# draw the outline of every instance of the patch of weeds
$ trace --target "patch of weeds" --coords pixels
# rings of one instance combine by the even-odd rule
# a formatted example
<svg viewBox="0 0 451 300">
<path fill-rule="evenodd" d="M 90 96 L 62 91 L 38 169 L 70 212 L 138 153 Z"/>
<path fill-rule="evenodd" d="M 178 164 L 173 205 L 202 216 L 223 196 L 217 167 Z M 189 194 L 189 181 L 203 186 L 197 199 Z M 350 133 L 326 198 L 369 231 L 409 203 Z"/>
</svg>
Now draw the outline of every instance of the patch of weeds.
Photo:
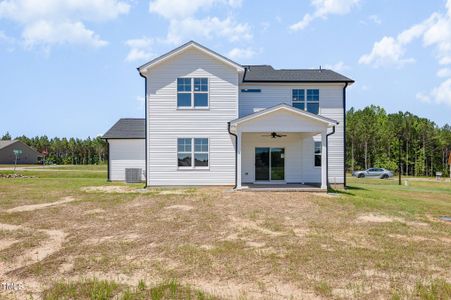
<svg viewBox="0 0 451 300">
<path fill-rule="evenodd" d="M 328 283 L 324 281 L 319 281 L 314 287 L 315 293 L 322 296 L 331 296 L 332 294 L 332 289 Z"/>
<path fill-rule="evenodd" d="M 100 280 L 96 279 L 91 279 L 78 282 L 59 282 L 55 284 L 49 289 L 43 292 L 42 298 L 46 300 L 67 299 L 79 299 L 102 300 L 112 299 L 131 300 L 145 300 L 150 299 L 155 300 L 178 299 L 209 300 L 220 299 L 186 285 L 180 285 L 177 281 L 173 280 L 161 283 L 153 287 L 148 288 L 142 279 L 140 280 L 136 288 L 127 287 L 119 284 L 113 281 Z"/>
<path fill-rule="evenodd" d="M 428 300 L 451 299 L 451 284 L 442 279 L 436 279 L 428 283 L 418 282 L 415 289 L 416 296 L 421 299 Z"/>
<path fill-rule="evenodd" d="M 285 227 L 282 222 L 281 222 L 275 218 L 267 218 L 261 225 L 266 228 L 272 231 L 277 232 L 283 232 L 285 228 Z"/>
<path fill-rule="evenodd" d="M 59 282 L 55 284 L 50 288 L 43 292 L 42 298 L 46 300 L 71 299 L 81 299 L 104 300 L 110 299 L 117 295 L 119 291 L 120 286 L 116 283 L 112 281 L 100 280 L 94 278 L 94 279 L 85 280 L 80 282 L 74 282 L 70 283 L 66 282 Z"/>
</svg>

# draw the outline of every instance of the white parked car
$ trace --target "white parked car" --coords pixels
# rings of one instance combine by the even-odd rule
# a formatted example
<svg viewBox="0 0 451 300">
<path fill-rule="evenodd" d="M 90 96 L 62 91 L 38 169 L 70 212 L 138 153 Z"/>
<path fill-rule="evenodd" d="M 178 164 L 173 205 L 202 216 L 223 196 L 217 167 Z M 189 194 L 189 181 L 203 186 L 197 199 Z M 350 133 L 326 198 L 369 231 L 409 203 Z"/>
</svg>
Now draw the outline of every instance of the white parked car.
<svg viewBox="0 0 451 300">
<path fill-rule="evenodd" d="M 370 178 L 374 178 L 387 179 L 391 177 L 393 177 L 393 173 L 391 171 L 381 168 L 369 168 L 369 169 L 361 171 L 354 171 L 351 175 L 354 176 L 358 178 L 366 178 L 364 177 Z"/>
</svg>

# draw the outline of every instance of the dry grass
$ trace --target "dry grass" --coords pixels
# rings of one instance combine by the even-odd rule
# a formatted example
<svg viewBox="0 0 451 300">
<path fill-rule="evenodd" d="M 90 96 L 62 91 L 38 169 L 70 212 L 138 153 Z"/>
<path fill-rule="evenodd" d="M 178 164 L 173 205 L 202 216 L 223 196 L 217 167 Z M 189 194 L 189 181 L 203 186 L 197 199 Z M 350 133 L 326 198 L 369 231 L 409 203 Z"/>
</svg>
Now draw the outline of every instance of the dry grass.
<svg viewBox="0 0 451 300">
<path fill-rule="evenodd" d="M 451 224 L 438 221 L 437 216 L 451 214 L 451 187 L 449 183 L 411 182 L 410 186 L 398 187 L 390 181 L 354 181 L 351 188 L 337 198 L 305 193 L 274 193 L 230 192 L 230 188 L 204 188 L 185 190 L 142 190 L 140 185 L 105 184 L 102 174 L 96 177 L 92 171 L 74 170 L 71 178 L 66 168 L 63 177 L 59 171 L 41 173 L 28 171 L 22 173 L 38 177 L 23 179 L 0 179 L 0 223 L 21 226 L 15 230 L 0 230 L 0 263 L 8 271 L 0 275 L 3 281 L 25 283 L 21 292 L 0 292 L 0 297 L 22 297 L 28 295 L 53 299 L 60 293 L 68 298 L 92 298 L 86 289 L 108 294 L 103 299 L 130 294 L 130 299 L 148 299 L 151 288 L 176 279 L 181 287 L 190 287 L 198 296 L 238 299 L 313 299 L 318 298 L 353 299 L 395 298 L 445 299 L 451 296 Z M 24 263 L 21 257 L 47 246 L 51 230 L 62 231 L 64 239 L 59 247 L 54 247 L 34 261 Z M 14 211 L 13 207 L 42 204 L 37 210 Z M 50 206 L 44 204 L 59 201 L 65 197 L 73 197 L 73 201 Z M 148 287 L 145 292 L 135 293 L 140 282 Z M 163 292 L 163 299 L 172 299 L 171 293 Z"/>
</svg>

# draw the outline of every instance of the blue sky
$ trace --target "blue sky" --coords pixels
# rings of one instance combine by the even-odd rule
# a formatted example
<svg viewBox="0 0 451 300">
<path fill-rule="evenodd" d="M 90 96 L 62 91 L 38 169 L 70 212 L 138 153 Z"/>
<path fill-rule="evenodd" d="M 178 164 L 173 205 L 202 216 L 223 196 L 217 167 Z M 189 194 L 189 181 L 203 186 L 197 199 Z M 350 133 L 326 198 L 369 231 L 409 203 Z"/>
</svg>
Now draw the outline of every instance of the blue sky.
<svg viewBox="0 0 451 300">
<path fill-rule="evenodd" d="M 431 119 L 441 126 L 451 122 L 451 0 L 416 1 L 406 0 L 321 0 L 289 1 L 233 0 L 134 0 L 0 0 L 0 134 L 7 131 L 14 135 L 35 135 L 88 137 L 102 134 L 121 117 L 144 117 L 144 83 L 135 68 L 150 59 L 162 54 L 189 40 L 194 40 L 243 64 L 270 64 L 277 68 L 331 68 L 357 81 L 348 91 L 348 106 L 360 108 L 371 104 L 380 105 L 390 112 L 405 110 Z"/>
</svg>

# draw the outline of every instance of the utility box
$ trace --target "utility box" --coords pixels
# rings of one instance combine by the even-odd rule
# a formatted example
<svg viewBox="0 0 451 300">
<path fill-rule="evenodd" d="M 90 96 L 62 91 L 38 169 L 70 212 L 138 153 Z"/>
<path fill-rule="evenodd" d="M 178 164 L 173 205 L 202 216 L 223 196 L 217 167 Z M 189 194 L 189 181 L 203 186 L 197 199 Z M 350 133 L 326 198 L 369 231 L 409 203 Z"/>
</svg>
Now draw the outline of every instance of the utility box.
<svg viewBox="0 0 451 300">
<path fill-rule="evenodd" d="M 140 168 L 125 168 L 125 181 L 128 183 L 138 183 L 142 182 L 142 169 Z"/>
</svg>

